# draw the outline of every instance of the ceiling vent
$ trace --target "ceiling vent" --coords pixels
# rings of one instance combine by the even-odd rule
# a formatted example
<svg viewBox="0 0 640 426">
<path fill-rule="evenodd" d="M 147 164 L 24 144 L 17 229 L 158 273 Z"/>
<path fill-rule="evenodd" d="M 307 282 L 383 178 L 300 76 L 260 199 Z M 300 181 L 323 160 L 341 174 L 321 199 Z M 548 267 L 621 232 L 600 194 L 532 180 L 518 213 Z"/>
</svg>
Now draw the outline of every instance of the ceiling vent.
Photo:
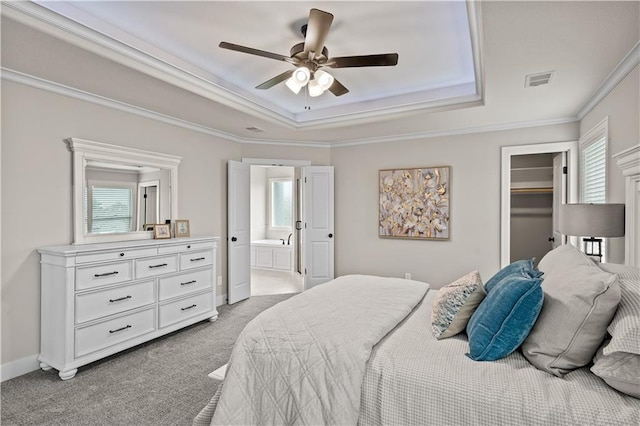
<svg viewBox="0 0 640 426">
<path fill-rule="evenodd" d="M 554 71 L 545 72 L 536 74 L 531 74 L 526 76 L 525 81 L 525 87 L 534 87 L 549 84 L 554 73 Z"/>
<path fill-rule="evenodd" d="M 264 132 L 264 130 L 254 126 L 250 126 L 252 127 L 248 127 L 245 129 L 256 133 L 260 133 Z"/>
</svg>

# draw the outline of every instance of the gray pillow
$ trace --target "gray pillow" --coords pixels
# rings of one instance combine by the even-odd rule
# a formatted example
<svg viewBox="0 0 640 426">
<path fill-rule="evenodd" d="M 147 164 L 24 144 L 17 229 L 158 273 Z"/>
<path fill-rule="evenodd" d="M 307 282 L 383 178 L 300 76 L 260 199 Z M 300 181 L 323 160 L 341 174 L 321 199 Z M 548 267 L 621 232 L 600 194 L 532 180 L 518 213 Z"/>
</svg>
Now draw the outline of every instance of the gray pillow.
<svg viewBox="0 0 640 426">
<path fill-rule="evenodd" d="M 584 366 L 591 362 L 598 348 L 606 336 L 608 326 L 616 311 L 620 298 L 620 290 L 616 275 L 603 271 L 588 257 L 573 246 L 565 245 L 549 252 L 540 262 L 539 269 L 544 272 L 542 286 L 544 293 L 544 303 L 539 316 L 531 332 L 522 345 L 522 353 L 533 365 L 540 369 L 560 377 L 574 369 Z"/>
<path fill-rule="evenodd" d="M 614 352 L 608 355 L 604 355 L 603 351 L 608 345 L 604 345 L 598 351 L 594 359 L 594 364 L 591 368 L 591 371 L 606 382 L 611 387 L 623 393 L 640 399 L 640 355 L 631 353 L 621 352 Z"/>
</svg>

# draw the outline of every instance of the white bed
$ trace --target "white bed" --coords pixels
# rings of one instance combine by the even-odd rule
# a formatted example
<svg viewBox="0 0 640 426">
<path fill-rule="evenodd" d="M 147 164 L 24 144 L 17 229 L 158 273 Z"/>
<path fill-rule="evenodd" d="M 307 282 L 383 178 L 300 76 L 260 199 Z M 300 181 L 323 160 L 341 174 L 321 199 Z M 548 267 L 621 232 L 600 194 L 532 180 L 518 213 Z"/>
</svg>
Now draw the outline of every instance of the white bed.
<svg viewBox="0 0 640 426">
<path fill-rule="evenodd" d="M 193 424 L 261 424 L 460 425 L 479 424 L 576 425 L 638 425 L 640 420 L 640 400 L 615 390 L 589 370 L 589 365 L 575 370 L 560 378 L 534 367 L 519 351 L 497 361 L 477 362 L 464 355 L 470 350 L 465 333 L 437 341 L 431 329 L 431 308 L 438 291 L 422 291 L 414 282 L 400 279 L 360 276 L 345 276 L 294 297 L 266 311 L 249 324 L 236 343 L 224 381 L 210 402 L 195 420 Z M 335 349 L 343 345 L 355 347 L 358 356 L 340 355 Z M 409 296 L 386 311 L 406 286 L 413 287 Z M 374 334 L 361 335 L 370 321 L 386 323 L 382 328 L 376 326 Z M 319 358 L 307 355 L 311 345 L 324 355 Z M 363 292 L 363 288 L 381 280 L 385 284 Z M 635 283 L 640 287 L 640 271 L 633 269 Z M 364 315 L 365 323 L 352 327 Z M 390 320 L 394 325 L 388 331 Z M 339 358 L 345 356 L 345 365 Z"/>
</svg>

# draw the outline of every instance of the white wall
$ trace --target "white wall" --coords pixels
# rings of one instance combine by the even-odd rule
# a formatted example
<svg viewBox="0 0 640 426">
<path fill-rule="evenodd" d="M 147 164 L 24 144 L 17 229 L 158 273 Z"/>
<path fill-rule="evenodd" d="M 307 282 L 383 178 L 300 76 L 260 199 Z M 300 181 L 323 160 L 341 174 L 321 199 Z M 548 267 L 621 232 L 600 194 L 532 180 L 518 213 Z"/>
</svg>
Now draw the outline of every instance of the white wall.
<svg viewBox="0 0 640 426">
<path fill-rule="evenodd" d="M 609 160 L 607 164 L 608 172 L 607 195 L 607 202 L 616 203 L 625 203 L 625 188 L 624 177 L 611 156 L 638 144 L 640 139 L 640 65 L 634 68 L 596 107 L 580 121 L 580 135 L 583 135 L 608 116 L 609 136 Z M 611 238 L 609 242 L 609 262 L 624 263 L 624 238 Z"/>
<path fill-rule="evenodd" d="M 336 274 L 358 273 L 402 277 L 409 271 L 414 279 L 425 281 L 438 288 L 473 270 L 479 270 L 485 281 L 500 268 L 500 146 L 578 140 L 578 123 L 562 125 L 444 137 L 421 140 L 355 146 L 332 149 L 331 154 L 335 172 L 336 216 L 335 222 Z M 378 237 L 378 173 L 380 169 L 435 166 L 451 165 L 451 193 L 450 222 L 451 238 L 447 241 L 384 239 Z"/>
</svg>

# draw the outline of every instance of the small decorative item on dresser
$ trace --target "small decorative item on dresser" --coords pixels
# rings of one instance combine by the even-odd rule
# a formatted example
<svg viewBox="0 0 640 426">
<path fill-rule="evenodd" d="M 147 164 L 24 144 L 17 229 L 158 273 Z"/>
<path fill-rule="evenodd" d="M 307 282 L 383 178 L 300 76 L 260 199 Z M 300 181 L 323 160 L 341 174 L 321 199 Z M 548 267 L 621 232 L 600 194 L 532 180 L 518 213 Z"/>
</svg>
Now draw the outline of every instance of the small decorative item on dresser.
<svg viewBox="0 0 640 426">
<path fill-rule="evenodd" d="M 175 223 L 175 236 L 178 237 L 189 237 L 190 235 L 190 225 L 189 220 L 176 220 Z"/>
<path fill-rule="evenodd" d="M 143 231 L 153 231 L 154 229 L 155 224 L 144 224 L 143 227 Z"/>
<path fill-rule="evenodd" d="M 155 224 L 153 229 L 154 233 L 154 239 L 166 239 L 171 238 L 170 224 Z"/>
</svg>

